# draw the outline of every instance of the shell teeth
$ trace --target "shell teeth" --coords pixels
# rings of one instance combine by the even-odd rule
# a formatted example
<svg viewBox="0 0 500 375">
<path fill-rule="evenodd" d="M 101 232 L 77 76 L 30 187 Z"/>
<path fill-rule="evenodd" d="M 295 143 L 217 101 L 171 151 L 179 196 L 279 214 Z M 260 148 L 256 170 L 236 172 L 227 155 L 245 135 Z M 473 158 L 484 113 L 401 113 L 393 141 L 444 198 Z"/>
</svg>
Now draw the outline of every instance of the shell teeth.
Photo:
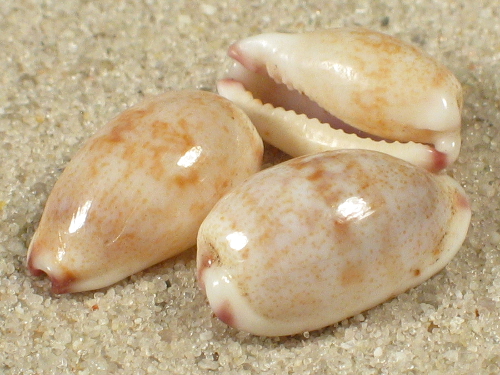
<svg viewBox="0 0 500 375">
<path fill-rule="evenodd" d="M 233 81 L 241 87 L 242 93 L 242 99 L 247 101 L 252 102 L 251 106 L 261 106 L 263 111 L 269 111 L 269 113 L 273 113 L 281 115 L 287 121 L 293 121 L 297 118 L 304 122 L 310 121 L 315 123 L 326 131 L 335 131 L 342 132 L 345 136 L 354 139 L 362 138 L 353 133 L 349 133 L 342 129 L 333 128 L 329 123 L 323 122 L 314 117 L 310 117 L 303 113 L 299 113 L 292 109 L 287 109 L 282 106 L 276 106 L 273 104 L 268 102 L 264 102 L 260 99 L 255 97 L 252 92 L 244 88 L 244 85 L 237 81 Z M 382 139 L 376 139 L 370 138 L 373 142 L 392 143 L 416 143 L 414 142 L 409 142 L 389 141 Z M 295 89 L 290 85 L 286 87 L 291 91 Z M 219 87 L 224 84 L 222 82 Z"/>
<path fill-rule="evenodd" d="M 315 118 L 310 118 L 304 114 L 298 114 L 293 110 L 288 110 L 281 107 L 276 107 L 269 103 L 263 103 L 261 99 L 255 98 L 251 92 L 245 89 L 242 83 L 232 79 L 223 79 L 218 82 L 217 87 L 219 93 L 235 103 L 247 113 L 263 139 L 293 157 L 330 150 L 341 149 L 364 149 L 382 152 L 413 163 L 431 171 L 437 171 L 443 169 L 448 163 L 447 156 L 431 146 L 413 142 L 386 141 L 360 137 L 355 134 L 346 133 L 341 129 L 334 129 L 328 124 L 322 122 Z"/>
<path fill-rule="evenodd" d="M 257 98 L 262 99 L 264 109 L 269 110 L 265 103 L 273 103 L 273 108 L 294 109 L 290 103 L 282 104 L 285 88 L 297 94 L 293 99 L 298 99 L 300 93 L 306 97 L 295 111 L 298 115 L 303 113 L 310 119 L 317 118 L 324 123 L 331 123 L 324 116 L 328 113 L 356 129 L 342 132 L 338 143 L 346 144 L 349 133 L 356 133 L 363 138 L 371 136 L 374 141 L 388 140 L 377 144 L 383 145 L 395 143 L 397 150 L 403 143 L 421 151 L 412 151 L 411 161 L 432 170 L 445 167 L 457 159 L 460 146 L 460 124 L 462 93 L 460 84 L 450 71 L 426 54 L 414 47 L 387 35 L 359 28 L 341 28 L 300 34 L 271 33 L 254 36 L 238 41 L 230 54 L 241 64 L 229 70 L 228 76 L 240 81 Z M 315 127 L 319 133 L 314 136 L 319 146 L 307 149 L 308 152 L 319 152 L 322 148 L 322 129 Z M 267 139 L 261 132 L 261 136 L 268 142 L 288 153 L 292 153 L 294 148 L 276 144 L 273 139 Z M 318 117 L 317 107 L 311 111 L 303 106 L 311 103 L 322 110 Z M 365 141 L 356 147 L 365 148 Z M 294 137 L 300 137 L 304 134 L 299 132 Z M 429 161 L 428 153 L 436 153 L 432 156 Z M 417 156 L 424 159 L 413 161 Z M 253 118 L 257 128 L 261 127 Z M 265 118 L 262 112 L 258 117 Z M 397 157 L 401 151 L 395 151 Z"/>
</svg>

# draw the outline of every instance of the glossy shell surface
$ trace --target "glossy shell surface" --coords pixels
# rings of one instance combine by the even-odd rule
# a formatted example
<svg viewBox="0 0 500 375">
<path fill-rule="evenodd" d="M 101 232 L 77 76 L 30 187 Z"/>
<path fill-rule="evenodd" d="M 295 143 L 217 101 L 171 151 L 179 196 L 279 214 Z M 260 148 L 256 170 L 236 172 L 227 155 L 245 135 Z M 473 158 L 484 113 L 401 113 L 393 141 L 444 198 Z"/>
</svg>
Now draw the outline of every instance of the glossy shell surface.
<svg viewBox="0 0 500 375">
<path fill-rule="evenodd" d="M 435 175 L 411 164 L 379 152 L 356 150 L 339 150 L 296 158 L 260 172 L 232 191 L 218 203 L 203 222 L 198 235 L 198 281 L 216 315 L 229 326 L 258 335 L 275 336 L 288 335 L 321 328 L 357 314 L 423 282 L 443 268 L 460 248 L 467 232 L 470 219 L 470 206 L 463 190 L 453 179 L 445 175 Z"/>
<path fill-rule="evenodd" d="M 451 72 L 418 48 L 388 35 L 360 28 L 340 28 L 297 34 L 269 33 L 246 38 L 237 42 L 230 47 L 228 55 L 236 61 L 225 78 L 218 82 L 218 92 L 239 105 L 250 117 L 264 140 L 293 156 L 315 153 L 331 149 L 361 148 L 384 152 L 434 171 L 442 169 L 453 162 L 458 156 L 461 140 L 460 136 L 462 97 L 461 85 Z"/>
<path fill-rule="evenodd" d="M 57 293 L 72 292 L 101 288 L 170 257 L 195 245 L 198 228 L 205 216 L 217 201 L 234 186 L 260 169 L 263 148 L 262 141 L 247 116 L 229 101 L 215 94 L 201 91 L 179 91 L 150 98 L 118 115 L 85 143 L 67 166 L 52 190 L 41 219 L 28 251 L 28 266 L 35 275 L 46 273 L 52 281 L 52 290 Z"/>
</svg>

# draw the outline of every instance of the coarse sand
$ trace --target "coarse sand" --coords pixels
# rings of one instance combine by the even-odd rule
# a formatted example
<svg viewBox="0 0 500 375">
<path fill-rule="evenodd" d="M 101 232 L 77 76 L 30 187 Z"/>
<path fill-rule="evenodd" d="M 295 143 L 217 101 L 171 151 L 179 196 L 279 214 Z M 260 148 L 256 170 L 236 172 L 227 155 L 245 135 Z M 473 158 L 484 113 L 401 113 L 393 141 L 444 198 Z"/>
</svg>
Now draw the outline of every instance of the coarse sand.
<svg viewBox="0 0 500 375">
<path fill-rule="evenodd" d="M 5 374 L 348 374 L 464 374 L 487 375 L 500 373 L 500 201 L 498 197 L 500 186 L 500 68 L 500 0 L 347 1 L 207 0 L 200 2 L 166 0 L 102 1 L 5 0 L 0 3 L 0 346 L 0 373 Z M 299 31 L 357 25 L 379 30 L 414 43 L 449 67 L 464 86 L 462 153 L 456 163 L 446 171 L 460 182 L 470 197 L 473 213 L 471 226 L 463 247 L 445 269 L 423 284 L 375 308 L 322 330 L 281 338 L 257 337 L 228 327 L 214 317 L 195 281 L 195 250 L 193 249 L 102 290 L 68 295 L 53 295 L 48 278 L 30 276 L 26 266 L 27 247 L 37 225 L 47 198 L 62 169 L 83 142 L 112 117 L 148 95 L 188 88 L 215 91 L 215 83 L 228 65 L 226 48 L 238 38 L 269 31 Z M 269 147 L 265 161 L 273 163 L 284 157 Z"/>
</svg>

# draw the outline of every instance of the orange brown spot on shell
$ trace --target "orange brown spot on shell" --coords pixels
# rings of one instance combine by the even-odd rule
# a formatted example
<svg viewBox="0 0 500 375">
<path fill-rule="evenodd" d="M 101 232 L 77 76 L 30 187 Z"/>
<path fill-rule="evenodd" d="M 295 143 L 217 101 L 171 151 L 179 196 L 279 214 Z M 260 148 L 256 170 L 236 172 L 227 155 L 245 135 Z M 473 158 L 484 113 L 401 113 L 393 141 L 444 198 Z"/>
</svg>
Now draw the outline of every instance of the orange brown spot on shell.
<svg viewBox="0 0 500 375">
<path fill-rule="evenodd" d="M 186 188 L 187 186 L 197 184 L 200 180 L 199 173 L 193 169 L 189 169 L 188 173 L 184 174 L 177 174 L 177 175 L 173 177 L 174 182 L 182 189 Z"/>
<path fill-rule="evenodd" d="M 348 285 L 361 283 L 364 279 L 364 272 L 363 267 L 359 264 L 348 263 L 342 271 L 341 276 L 341 283 L 343 286 Z"/>
</svg>

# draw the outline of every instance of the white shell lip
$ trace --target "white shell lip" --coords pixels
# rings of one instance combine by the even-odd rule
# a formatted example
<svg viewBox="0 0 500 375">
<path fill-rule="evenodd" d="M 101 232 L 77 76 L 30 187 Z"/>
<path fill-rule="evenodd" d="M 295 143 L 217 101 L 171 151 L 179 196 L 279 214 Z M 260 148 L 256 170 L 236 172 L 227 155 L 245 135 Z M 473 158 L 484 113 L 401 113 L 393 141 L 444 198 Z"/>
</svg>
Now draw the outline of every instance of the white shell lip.
<svg viewBox="0 0 500 375">
<path fill-rule="evenodd" d="M 217 84 L 218 92 L 238 105 L 247 112 L 264 140 L 294 157 L 334 149 L 358 148 L 384 152 L 433 171 L 441 170 L 455 161 L 459 153 L 461 142 L 460 134 L 462 97 L 461 85 L 451 72 L 417 48 L 384 34 L 360 28 L 339 28 L 300 34 L 269 33 L 246 38 L 232 45 L 227 54 L 237 62 Z M 353 133 L 361 133 L 363 138 L 334 129 L 327 122 L 325 113 L 335 115 L 333 122 L 342 122 L 356 129 Z M 303 107 L 312 104 L 317 107 L 310 116 Z M 294 97 L 288 100 L 291 89 Z"/>
<path fill-rule="evenodd" d="M 253 267 L 259 258 L 258 264 L 264 264 L 271 267 L 264 280 L 279 279 L 280 274 L 273 262 L 294 263 L 296 267 L 304 267 L 307 271 L 301 275 L 314 273 L 307 260 L 299 264 L 295 257 L 297 253 L 289 254 L 290 258 L 277 260 L 274 249 L 259 244 L 263 237 L 272 238 L 274 244 L 288 236 L 280 231 L 258 229 L 252 225 L 267 226 L 260 219 L 256 222 L 245 218 L 254 215 L 241 208 L 237 202 L 253 202 L 248 196 L 252 186 L 264 186 L 266 180 L 274 171 L 268 169 L 255 175 L 229 193 L 217 204 L 201 226 L 198 236 L 198 282 L 205 293 L 216 316 L 225 323 L 237 329 L 261 336 L 285 336 L 318 329 L 325 327 L 369 309 L 423 282 L 444 268 L 460 248 L 466 236 L 471 214 L 468 198 L 459 184 L 449 176 L 442 174 L 438 175 L 427 173 L 423 180 L 429 179 L 434 181 L 431 185 L 438 186 L 439 194 L 429 200 L 440 199 L 440 208 L 450 213 L 450 217 L 439 224 L 445 229 L 437 231 L 444 235 L 432 247 L 408 252 L 396 247 L 394 256 L 400 253 L 404 259 L 395 265 L 394 275 L 390 277 L 382 271 L 382 280 L 365 279 L 377 285 L 376 289 L 360 289 L 358 294 L 341 296 L 340 301 L 363 299 L 363 303 L 336 303 L 328 308 L 319 308 L 318 315 L 307 313 L 300 320 L 296 317 L 289 319 L 281 306 L 287 306 L 288 294 L 274 290 L 280 285 L 272 286 L 273 293 L 263 290 L 262 299 L 274 301 L 276 314 L 266 316 L 263 312 L 270 310 L 257 307 L 263 301 L 250 303 L 247 292 L 255 297 L 254 285 L 268 285 L 263 283 L 255 284 L 252 280 L 257 271 Z M 348 154 L 360 156 L 371 163 L 377 163 L 377 152 L 359 150 L 339 150 L 297 158 L 277 166 L 282 168 L 300 160 L 309 160 L 335 154 Z M 297 227 L 284 229 L 294 233 L 294 241 L 302 243 L 303 236 L 312 237 L 322 227 L 311 222 L 312 228 Z M 322 285 L 343 288 L 335 279 L 339 271 L 326 271 L 333 277 L 323 276 Z M 309 282 L 312 300 L 325 298 L 324 291 L 314 290 L 317 286 L 315 282 Z M 236 232 L 247 236 L 248 242 L 229 240 Z M 332 249 L 341 266 L 346 253 Z M 310 256 L 315 257 L 314 252 L 321 252 L 320 247 L 313 250 L 304 246 L 300 253 L 311 251 Z M 259 195 L 258 201 L 269 201 L 264 195 L 269 189 L 262 188 L 263 195 Z M 233 216 L 227 208 L 234 206 L 241 218 Z M 288 197 L 279 203 L 289 201 L 297 203 L 297 199 Z M 317 310 L 305 303 L 303 310 Z M 270 211 L 271 222 L 275 223 L 276 216 Z M 351 288 L 336 293 L 352 293 Z M 416 173 L 423 175 L 424 171 L 416 167 Z M 308 196 L 305 191 L 294 196 Z M 360 252 L 371 259 L 372 254 Z M 407 280 L 399 280 L 402 275 L 407 276 Z M 297 278 L 299 286 L 305 281 Z M 372 263 L 373 268 L 378 268 L 377 263 Z M 294 223 L 289 217 L 285 222 Z M 424 263 L 413 263 L 418 259 Z M 387 283 L 387 276 L 393 283 Z M 285 178 L 293 178 L 288 173 Z M 372 267 L 367 263 L 362 267 Z M 283 186 L 278 184 L 277 191 Z M 314 210 L 313 205 L 307 205 Z M 298 286 L 292 286 L 293 291 Z M 303 260 L 308 258 L 305 254 Z"/>
<path fill-rule="evenodd" d="M 203 282 L 206 287 L 205 291 L 211 307 L 217 317 L 227 325 L 240 330 L 261 336 L 282 336 L 317 329 L 314 325 L 310 323 L 301 324 L 303 325 L 296 330 L 290 331 L 289 323 L 278 321 L 271 321 L 264 318 L 254 311 L 253 307 L 242 297 L 237 287 L 228 274 L 219 268 L 210 268 L 205 270 L 203 277 Z"/>
</svg>

